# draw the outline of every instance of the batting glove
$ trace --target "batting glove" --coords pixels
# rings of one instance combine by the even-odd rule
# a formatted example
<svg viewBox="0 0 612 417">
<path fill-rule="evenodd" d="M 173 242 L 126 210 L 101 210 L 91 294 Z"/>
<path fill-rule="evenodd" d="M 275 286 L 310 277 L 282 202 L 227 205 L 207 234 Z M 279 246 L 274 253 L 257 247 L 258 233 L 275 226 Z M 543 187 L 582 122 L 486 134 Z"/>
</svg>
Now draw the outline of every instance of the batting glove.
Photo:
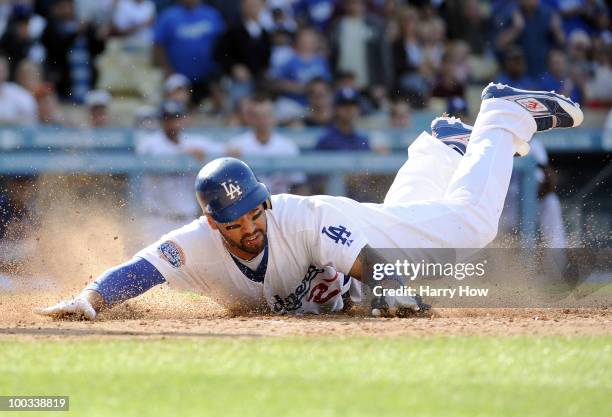
<svg viewBox="0 0 612 417">
<path fill-rule="evenodd" d="M 35 309 L 34 312 L 40 315 L 51 317 L 55 319 L 71 319 L 80 320 L 78 319 L 94 320 L 97 314 L 96 310 L 88 300 L 81 296 L 70 300 L 62 301 L 55 305 L 50 307 Z"/>
</svg>

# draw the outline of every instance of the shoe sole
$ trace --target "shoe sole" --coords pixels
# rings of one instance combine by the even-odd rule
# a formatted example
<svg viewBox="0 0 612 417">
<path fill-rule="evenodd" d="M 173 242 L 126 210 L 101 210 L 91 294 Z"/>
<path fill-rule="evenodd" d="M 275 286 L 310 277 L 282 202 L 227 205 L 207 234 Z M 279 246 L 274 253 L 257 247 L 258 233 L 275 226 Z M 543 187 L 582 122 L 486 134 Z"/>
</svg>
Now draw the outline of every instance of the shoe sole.
<svg viewBox="0 0 612 417">
<path fill-rule="evenodd" d="M 433 120 L 430 125 L 430 127 L 433 131 L 433 127 L 437 122 L 442 121 L 447 121 L 449 125 L 460 124 L 463 128 L 468 130 L 471 132 L 473 128 L 473 127 L 464 123 L 459 119 L 454 117 L 447 117 L 441 116 L 443 117 L 438 117 Z"/>
<path fill-rule="evenodd" d="M 430 127 L 431 132 L 433 137 L 434 129 L 434 125 L 440 121 L 445 121 L 450 126 L 458 124 L 465 129 L 469 131 L 465 133 L 449 136 L 442 138 L 435 136 L 437 138 L 441 140 L 445 140 L 460 139 L 465 137 L 470 136 L 473 129 L 473 127 L 468 125 L 464 123 L 459 119 L 454 117 L 437 117 L 431 122 Z"/>
<path fill-rule="evenodd" d="M 525 95 L 534 96 L 535 99 L 538 96 L 549 99 L 554 99 L 561 107 L 573 120 L 573 125 L 570 127 L 577 127 L 583 122 L 584 116 L 579 104 L 574 102 L 566 96 L 554 92 L 531 90 L 524 90 L 515 88 L 505 84 L 497 83 L 490 83 L 483 91 L 481 98 L 490 87 L 495 87 L 499 90 L 509 89 L 518 96 Z M 503 97 L 497 97 L 501 99 L 506 99 L 512 97 L 511 95 Z"/>
</svg>

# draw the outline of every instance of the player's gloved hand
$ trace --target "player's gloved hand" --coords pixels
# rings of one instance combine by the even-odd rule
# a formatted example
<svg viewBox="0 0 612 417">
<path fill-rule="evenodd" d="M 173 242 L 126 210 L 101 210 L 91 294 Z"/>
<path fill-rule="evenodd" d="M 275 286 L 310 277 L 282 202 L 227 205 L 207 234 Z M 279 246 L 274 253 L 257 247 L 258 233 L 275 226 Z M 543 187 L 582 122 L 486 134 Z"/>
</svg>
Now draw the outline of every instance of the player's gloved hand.
<svg viewBox="0 0 612 417">
<path fill-rule="evenodd" d="M 96 310 L 92 304 L 85 295 L 82 294 L 73 299 L 62 301 L 50 307 L 44 308 L 40 308 L 33 310 L 37 314 L 47 316 L 57 319 L 69 319 L 80 320 L 78 319 L 94 320 L 97 314 Z"/>
<path fill-rule="evenodd" d="M 371 300 L 371 313 L 373 317 L 388 316 L 393 316 L 402 317 L 415 315 L 417 313 L 426 313 L 431 309 L 430 305 L 424 303 L 421 297 L 417 295 L 413 297 L 406 295 L 395 295 L 393 296 L 388 295 L 375 297 Z"/>
<path fill-rule="evenodd" d="M 371 302 L 371 315 L 375 317 L 404 317 L 424 314 L 428 314 L 431 306 L 423 302 L 420 296 L 413 297 L 407 296 L 383 296 L 373 298 Z"/>
</svg>

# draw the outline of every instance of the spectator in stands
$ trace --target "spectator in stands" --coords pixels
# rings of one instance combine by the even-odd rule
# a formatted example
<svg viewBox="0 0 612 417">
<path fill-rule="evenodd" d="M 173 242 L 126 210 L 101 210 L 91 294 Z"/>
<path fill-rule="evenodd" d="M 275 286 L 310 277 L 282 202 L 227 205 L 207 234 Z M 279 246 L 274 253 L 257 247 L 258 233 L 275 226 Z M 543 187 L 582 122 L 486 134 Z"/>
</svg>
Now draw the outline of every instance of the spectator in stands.
<svg viewBox="0 0 612 417">
<path fill-rule="evenodd" d="M 33 187 L 32 177 L 24 176 L 18 176 L 14 177 L 2 176 L 0 184 L 0 246 L 0 264 L 4 262 L 9 264 L 20 258 L 28 248 L 17 244 L 31 234 L 36 224 L 33 201 L 35 187 Z"/>
<path fill-rule="evenodd" d="M 177 5 L 166 8 L 159 17 L 155 28 L 154 45 L 154 59 L 167 76 L 176 73 L 181 73 L 190 79 L 192 86 L 192 104 L 198 104 L 203 98 L 213 95 L 217 106 L 219 99 L 219 89 L 216 83 L 219 69 L 213 56 L 218 38 L 225 32 L 225 24 L 219 12 L 215 9 L 207 5 L 201 4 L 199 0 L 180 0 Z"/>
<path fill-rule="evenodd" d="M 298 27 L 294 17 L 294 6 L 295 0 L 266 0 L 266 7 L 261 16 L 261 21 L 264 26 L 270 30 L 283 30 L 295 33 Z"/>
<path fill-rule="evenodd" d="M 565 95 L 576 102 L 583 103 L 585 84 L 585 80 L 580 77 L 575 73 L 570 75 L 567 61 L 567 57 L 563 51 L 556 49 L 552 49 L 549 54 L 548 63 L 548 71 L 543 75 L 539 81 L 538 89 L 548 91 L 555 91 Z"/>
<path fill-rule="evenodd" d="M 601 16 L 607 17 L 608 13 L 607 7 L 604 0 L 549 0 L 548 3 L 555 3 L 551 6 L 555 6 L 562 18 L 564 33 L 569 36 L 573 31 L 578 30 L 584 31 L 588 33 L 594 33 L 597 29 Z"/>
<path fill-rule="evenodd" d="M 84 21 L 91 22 L 101 30 L 109 34 L 111 30 L 113 14 L 116 4 L 118 0 L 98 0 L 94 1 L 88 0 L 74 0 L 76 13 L 79 20 Z"/>
<path fill-rule="evenodd" d="M 237 23 L 240 19 L 240 4 L 238 0 L 234 0 L 230 1 L 226 0 L 205 0 L 206 4 L 216 9 L 221 15 L 223 19 L 226 24 L 231 25 Z M 177 0 L 154 0 L 158 5 L 157 10 L 161 12 L 159 5 L 160 2 L 173 3 Z"/>
<path fill-rule="evenodd" d="M 331 88 L 328 82 L 321 78 L 315 78 L 307 85 L 308 109 L 303 121 L 304 125 L 308 127 L 319 127 L 328 126 L 332 121 L 334 112 L 333 103 L 333 96 Z"/>
<path fill-rule="evenodd" d="M 526 74 L 526 64 L 523 52 L 519 47 L 510 47 L 505 54 L 503 69 L 502 73 L 496 78 L 495 82 L 511 85 L 516 88 L 532 90 L 536 88 L 536 84 L 530 76 Z"/>
<path fill-rule="evenodd" d="M 546 71 L 548 54 L 551 48 L 563 45 L 565 39 L 560 16 L 554 11 L 545 5 L 540 3 L 540 0 L 519 0 L 517 5 L 501 22 L 503 28 L 496 39 L 496 45 L 499 51 L 504 52 L 511 44 L 518 44 L 524 52 L 527 66 L 527 73 L 532 77 L 538 77 Z"/>
<path fill-rule="evenodd" d="M 452 40 L 462 40 L 468 43 L 472 52 L 477 55 L 484 55 L 490 47 L 490 37 L 483 35 L 490 33 L 490 22 L 483 10 L 484 8 L 480 0 L 446 0 L 444 7 L 444 15 L 448 28 L 448 37 Z"/>
<path fill-rule="evenodd" d="M 360 115 L 359 102 L 359 93 L 355 90 L 344 88 L 337 91 L 334 98 L 335 109 L 334 122 L 325 131 L 316 144 L 315 149 L 322 151 L 368 151 L 372 150 L 383 153 L 387 151 L 389 143 L 384 141 L 378 142 L 370 146 L 370 138 L 357 130 L 356 123 Z M 347 188 L 346 195 L 359 201 L 371 201 L 377 197 L 373 190 L 380 187 L 379 181 L 381 177 L 360 174 L 346 176 L 344 180 Z M 312 176 L 309 181 L 315 192 L 320 192 L 325 178 L 320 176 Z"/>
<path fill-rule="evenodd" d="M 334 99 L 335 109 L 335 113 L 334 122 L 321 137 L 316 145 L 316 149 L 321 150 L 342 151 L 340 150 L 355 151 L 370 151 L 369 141 L 367 137 L 356 130 L 356 123 L 360 114 L 359 107 L 359 95 L 355 90 L 347 89 L 341 89 L 336 94 Z"/>
<path fill-rule="evenodd" d="M 233 103 L 244 95 L 250 94 L 261 81 L 270 64 L 271 48 L 271 40 L 270 35 L 260 22 L 260 18 L 264 5 L 263 0 L 241 0 L 241 19 L 239 23 L 231 27 L 218 44 L 216 55 L 218 60 L 222 63 L 225 73 L 231 77 L 232 85 L 230 91 L 230 95 Z"/>
<path fill-rule="evenodd" d="M 335 74 L 334 80 L 333 89 L 336 92 L 342 89 L 346 89 L 358 91 L 357 83 L 355 74 L 350 71 L 340 71 Z M 374 103 L 364 95 L 359 94 L 358 101 L 359 99 L 359 110 L 362 115 L 366 115 L 371 114 L 374 110 Z"/>
<path fill-rule="evenodd" d="M 307 104 L 306 89 L 307 85 L 313 78 L 321 78 L 327 81 L 331 81 L 331 72 L 327 61 L 321 54 L 320 36 L 316 30 L 309 28 L 304 28 L 298 31 L 295 41 L 294 54 L 291 58 L 280 67 L 272 69 L 272 74 L 275 90 L 285 98 L 296 102 L 303 106 Z"/>
<path fill-rule="evenodd" d="M 12 13 L 13 4 L 9 2 L 4 1 L 0 3 L 0 36 L 2 36 L 6 30 L 10 18 Z"/>
<path fill-rule="evenodd" d="M 26 3 L 14 4 L 11 16 L 6 29 L 0 40 L 0 47 L 9 61 L 10 78 L 14 80 L 17 67 L 21 61 L 28 59 L 34 62 L 42 62 L 44 55 L 44 49 L 39 41 L 40 37 L 45 26 L 45 21 L 42 17 L 35 14 L 33 8 Z"/>
<path fill-rule="evenodd" d="M 417 32 L 418 13 L 412 8 L 403 8 L 399 17 L 400 23 L 400 30 L 399 37 L 392 43 L 392 48 L 394 67 L 394 73 L 397 84 L 397 88 L 401 94 L 407 96 L 414 107 L 421 108 L 425 106 L 429 96 L 429 87 L 426 75 L 433 78 L 433 74 L 427 74 L 424 68 L 424 62 L 422 45 Z"/>
<path fill-rule="evenodd" d="M 193 188 L 195 177 L 190 174 L 180 173 L 175 175 L 159 174 L 161 175 L 148 174 L 143 178 L 142 189 L 142 202 L 145 215 L 143 220 L 146 232 L 150 233 L 149 238 L 153 240 L 158 239 L 161 235 L 181 226 L 196 218 L 199 212 L 199 207 L 195 199 Z M 225 147 L 204 137 L 191 135 L 184 132 L 186 113 L 186 108 L 178 102 L 166 101 L 162 103 L 159 116 L 161 129 L 140 138 L 136 146 L 136 151 L 139 155 L 161 157 L 174 157 L 182 155 L 188 155 L 194 157 L 201 162 L 206 158 L 214 158 L 225 154 Z"/>
<path fill-rule="evenodd" d="M 109 109 L 112 99 L 111 95 L 105 90 L 93 90 L 88 92 L 85 98 L 85 105 L 87 106 L 89 118 L 89 125 L 93 128 L 103 128 L 109 126 Z"/>
<path fill-rule="evenodd" d="M 292 46 L 293 42 L 293 33 L 285 30 L 274 30 L 271 34 L 271 45 L 270 68 L 272 73 L 274 69 L 283 67 L 294 55 L 294 51 Z"/>
<path fill-rule="evenodd" d="M 458 96 L 464 96 L 465 90 L 464 82 L 467 80 L 461 80 L 458 75 L 457 70 L 459 67 L 451 52 L 449 51 L 444 54 L 442 59 L 441 66 L 433 86 L 431 94 L 432 96 L 437 97 L 448 98 Z"/>
<path fill-rule="evenodd" d="M 456 96 L 450 98 L 447 103 L 447 108 L 446 112 L 449 116 L 458 118 L 462 120 L 462 122 L 469 124 L 471 122 L 469 114 L 469 109 L 466 100 L 462 97 Z"/>
<path fill-rule="evenodd" d="M 22 87 L 12 82 L 7 81 L 9 73 L 8 62 L 4 56 L 0 56 L 0 124 L 29 125 L 36 123 L 37 117 L 37 107 L 36 102 L 31 93 Z"/>
<path fill-rule="evenodd" d="M 46 27 L 41 37 L 41 41 L 46 49 L 45 72 L 47 79 L 55 85 L 61 100 L 79 101 L 83 99 L 87 91 L 96 84 L 98 74 L 94 64 L 96 56 L 104 50 L 107 33 L 89 22 L 79 20 L 75 12 L 74 0 L 54 0 L 51 5 Z"/>
<path fill-rule="evenodd" d="M 276 157 L 280 158 L 298 156 L 299 148 L 294 142 L 275 131 L 275 123 L 273 105 L 269 98 L 264 96 L 256 96 L 252 100 L 249 110 L 249 131 L 230 140 L 228 144 L 228 153 L 233 156 L 238 157 L 261 156 Z M 301 186 L 305 181 L 305 176 L 301 173 L 295 173 L 288 175 L 284 173 L 259 175 L 260 179 L 265 183 L 273 194 L 287 192 L 297 186 Z"/>
<path fill-rule="evenodd" d="M 65 125 L 65 119 L 59 107 L 59 101 L 54 88 L 50 83 L 42 83 L 34 93 L 34 97 L 36 100 L 38 108 L 38 124 L 47 127 L 61 127 Z"/>
<path fill-rule="evenodd" d="M 605 147 L 608 149 L 612 148 L 612 106 L 608 112 L 603 128 L 603 136 L 602 141 Z"/>
<path fill-rule="evenodd" d="M 377 90 L 388 86 L 391 78 L 391 55 L 388 49 L 383 25 L 376 17 L 367 13 L 365 0 L 344 0 L 345 13 L 337 22 L 330 36 L 332 53 L 334 60 L 334 69 L 337 71 L 341 70 L 353 72 L 356 76 L 357 87 L 360 91 L 369 93 L 373 96 L 378 96 Z"/>
<path fill-rule="evenodd" d="M 469 45 L 463 41 L 456 41 L 447 44 L 447 52 L 449 53 L 454 66 L 454 76 L 459 82 L 465 85 L 470 81 L 470 73 L 472 65 L 470 62 L 470 52 Z M 486 81 L 490 81 L 490 76 Z"/>
<path fill-rule="evenodd" d="M 588 34 L 584 31 L 576 30 L 569 36 L 567 49 L 568 53 L 568 60 L 572 66 L 576 66 L 588 73 L 592 69 L 589 60 L 589 56 L 592 46 L 591 40 Z"/>
<path fill-rule="evenodd" d="M 422 44 L 423 64 L 426 68 L 422 69 L 427 73 L 434 74 L 440 69 L 443 63 L 444 55 L 448 52 L 445 45 L 446 29 L 446 24 L 440 17 L 435 17 L 420 23 L 419 28 L 419 36 Z"/>
<path fill-rule="evenodd" d="M 178 73 L 176 73 L 169 76 L 165 81 L 163 87 L 165 100 L 175 101 L 180 103 L 185 106 L 188 106 L 190 102 L 191 92 L 191 83 L 187 77 Z"/>
<path fill-rule="evenodd" d="M 295 3 L 295 11 L 298 21 L 305 25 L 310 25 L 315 27 L 324 33 L 329 27 L 333 18 L 336 5 L 341 2 L 338 0 L 297 0 Z"/>
<path fill-rule="evenodd" d="M 612 107 L 612 41 L 604 45 L 600 38 L 595 40 L 602 46 L 594 48 L 595 54 L 595 58 L 593 75 L 586 85 L 586 94 L 591 105 L 606 108 Z"/>
<path fill-rule="evenodd" d="M 154 3 L 150 0 L 117 0 L 113 11 L 112 22 L 112 35 L 124 38 L 128 45 L 133 45 L 137 47 L 146 47 L 152 44 L 153 34 L 152 28 L 154 23 L 156 11 Z"/>
<path fill-rule="evenodd" d="M 242 96 L 237 102 L 234 106 L 233 110 L 226 124 L 230 127 L 248 127 L 250 123 L 249 119 L 251 114 L 251 110 L 250 108 L 253 102 L 252 97 L 250 96 Z"/>
<path fill-rule="evenodd" d="M 406 146 L 413 140 L 414 136 L 413 131 L 408 130 L 412 126 L 411 113 L 411 108 L 407 99 L 403 97 L 399 96 L 393 98 L 389 105 L 388 118 L 385 122 L 386 123 L 381 130 L 377 130 L 371 133 L 370 142 L 371 148 L 376 152 L 384 154 L 388 154 L 395 145 Z"/>
<path fill-rule="evenodd" d="M 8 195 L 0 191 L 0 242 L 4 238 L 9 225 L 13 217 L 11 210 L 11 204 Z M 0 263 L 5 260 L 0 259 Z"/>
<path fill-rule="evenodd" d="M 42 70 L 41 66 L 26 59 L 23 59 L 17 66 L 15 76 L 15 82 L 32 94 L 43 84 Z"/>
<path fill-rule="evenodd" d="M 139 134 L 149 134 L 159 129 L 160 126 L 158 117 L 159 113 L 155 107 L 148 105 L 143 105 L 136 109 L 134 116 L 134 128 L 137 129 Z"/>
<path fill-rule="evenodd" d="M 543 144 L 537 138 L 531 144 L 531 152 L 538 165 L 535 175 L 539 184 L 538 191 L 539 202 L 538 209 L 540 234 L 543 246 L 547 248 L 563 248 L 567 247 L 567 240 L 563 220 L 561 204 L 558 194 L 556 193 L 557 183 L 557 176 L 556 171 L 549 161 L 548 154 Z"/>
<path fill-rule="evenodd" d="M 410 128 L 411 124 L 411 109 L 409 104 L 406 100 L 402 99 L 397 99 L 391 102 L 389 113 L 389 127 L 394 128 L 402 129 L 406 129 Z"/>
<path fill-rule="evenodd" d="M 560 201 L 556 191 L 556 177 L 554 167 L 550 165 L 547 153 L 543 145 L 537 137 L 530 142 L 531 148 L 530 154 L 535 159 L 538 166 L 535 175 L 538 185 L 538 208 L 537 219 L 542 248 L 567 248 L 567 242 Z M 520 176 L 512 175 L 509 189 L 499 227 L 501 233 L 516 234 L 520 227 L 520 207 L 521 203 Z"/>
</svg>

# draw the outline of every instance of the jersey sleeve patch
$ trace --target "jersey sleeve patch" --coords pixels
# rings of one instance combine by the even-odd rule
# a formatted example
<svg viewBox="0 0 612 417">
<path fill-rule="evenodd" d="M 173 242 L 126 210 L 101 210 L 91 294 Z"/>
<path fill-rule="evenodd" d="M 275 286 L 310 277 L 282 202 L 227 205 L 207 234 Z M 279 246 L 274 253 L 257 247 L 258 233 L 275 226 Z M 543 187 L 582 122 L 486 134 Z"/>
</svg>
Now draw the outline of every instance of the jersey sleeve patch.
<svg viewBox="0 0 612 417">
<path fill-rule="evenodd" d="M 167 262 L 174 268 L 179 268 L 184 265 L 185 265 L 186 261 L 185 255 L 183 249 L 176 243 L 172 241 L 165 241 L 159 245 L 158 249 L 158 253 L 161 259 L 165 260 Z"/>
</svg>

